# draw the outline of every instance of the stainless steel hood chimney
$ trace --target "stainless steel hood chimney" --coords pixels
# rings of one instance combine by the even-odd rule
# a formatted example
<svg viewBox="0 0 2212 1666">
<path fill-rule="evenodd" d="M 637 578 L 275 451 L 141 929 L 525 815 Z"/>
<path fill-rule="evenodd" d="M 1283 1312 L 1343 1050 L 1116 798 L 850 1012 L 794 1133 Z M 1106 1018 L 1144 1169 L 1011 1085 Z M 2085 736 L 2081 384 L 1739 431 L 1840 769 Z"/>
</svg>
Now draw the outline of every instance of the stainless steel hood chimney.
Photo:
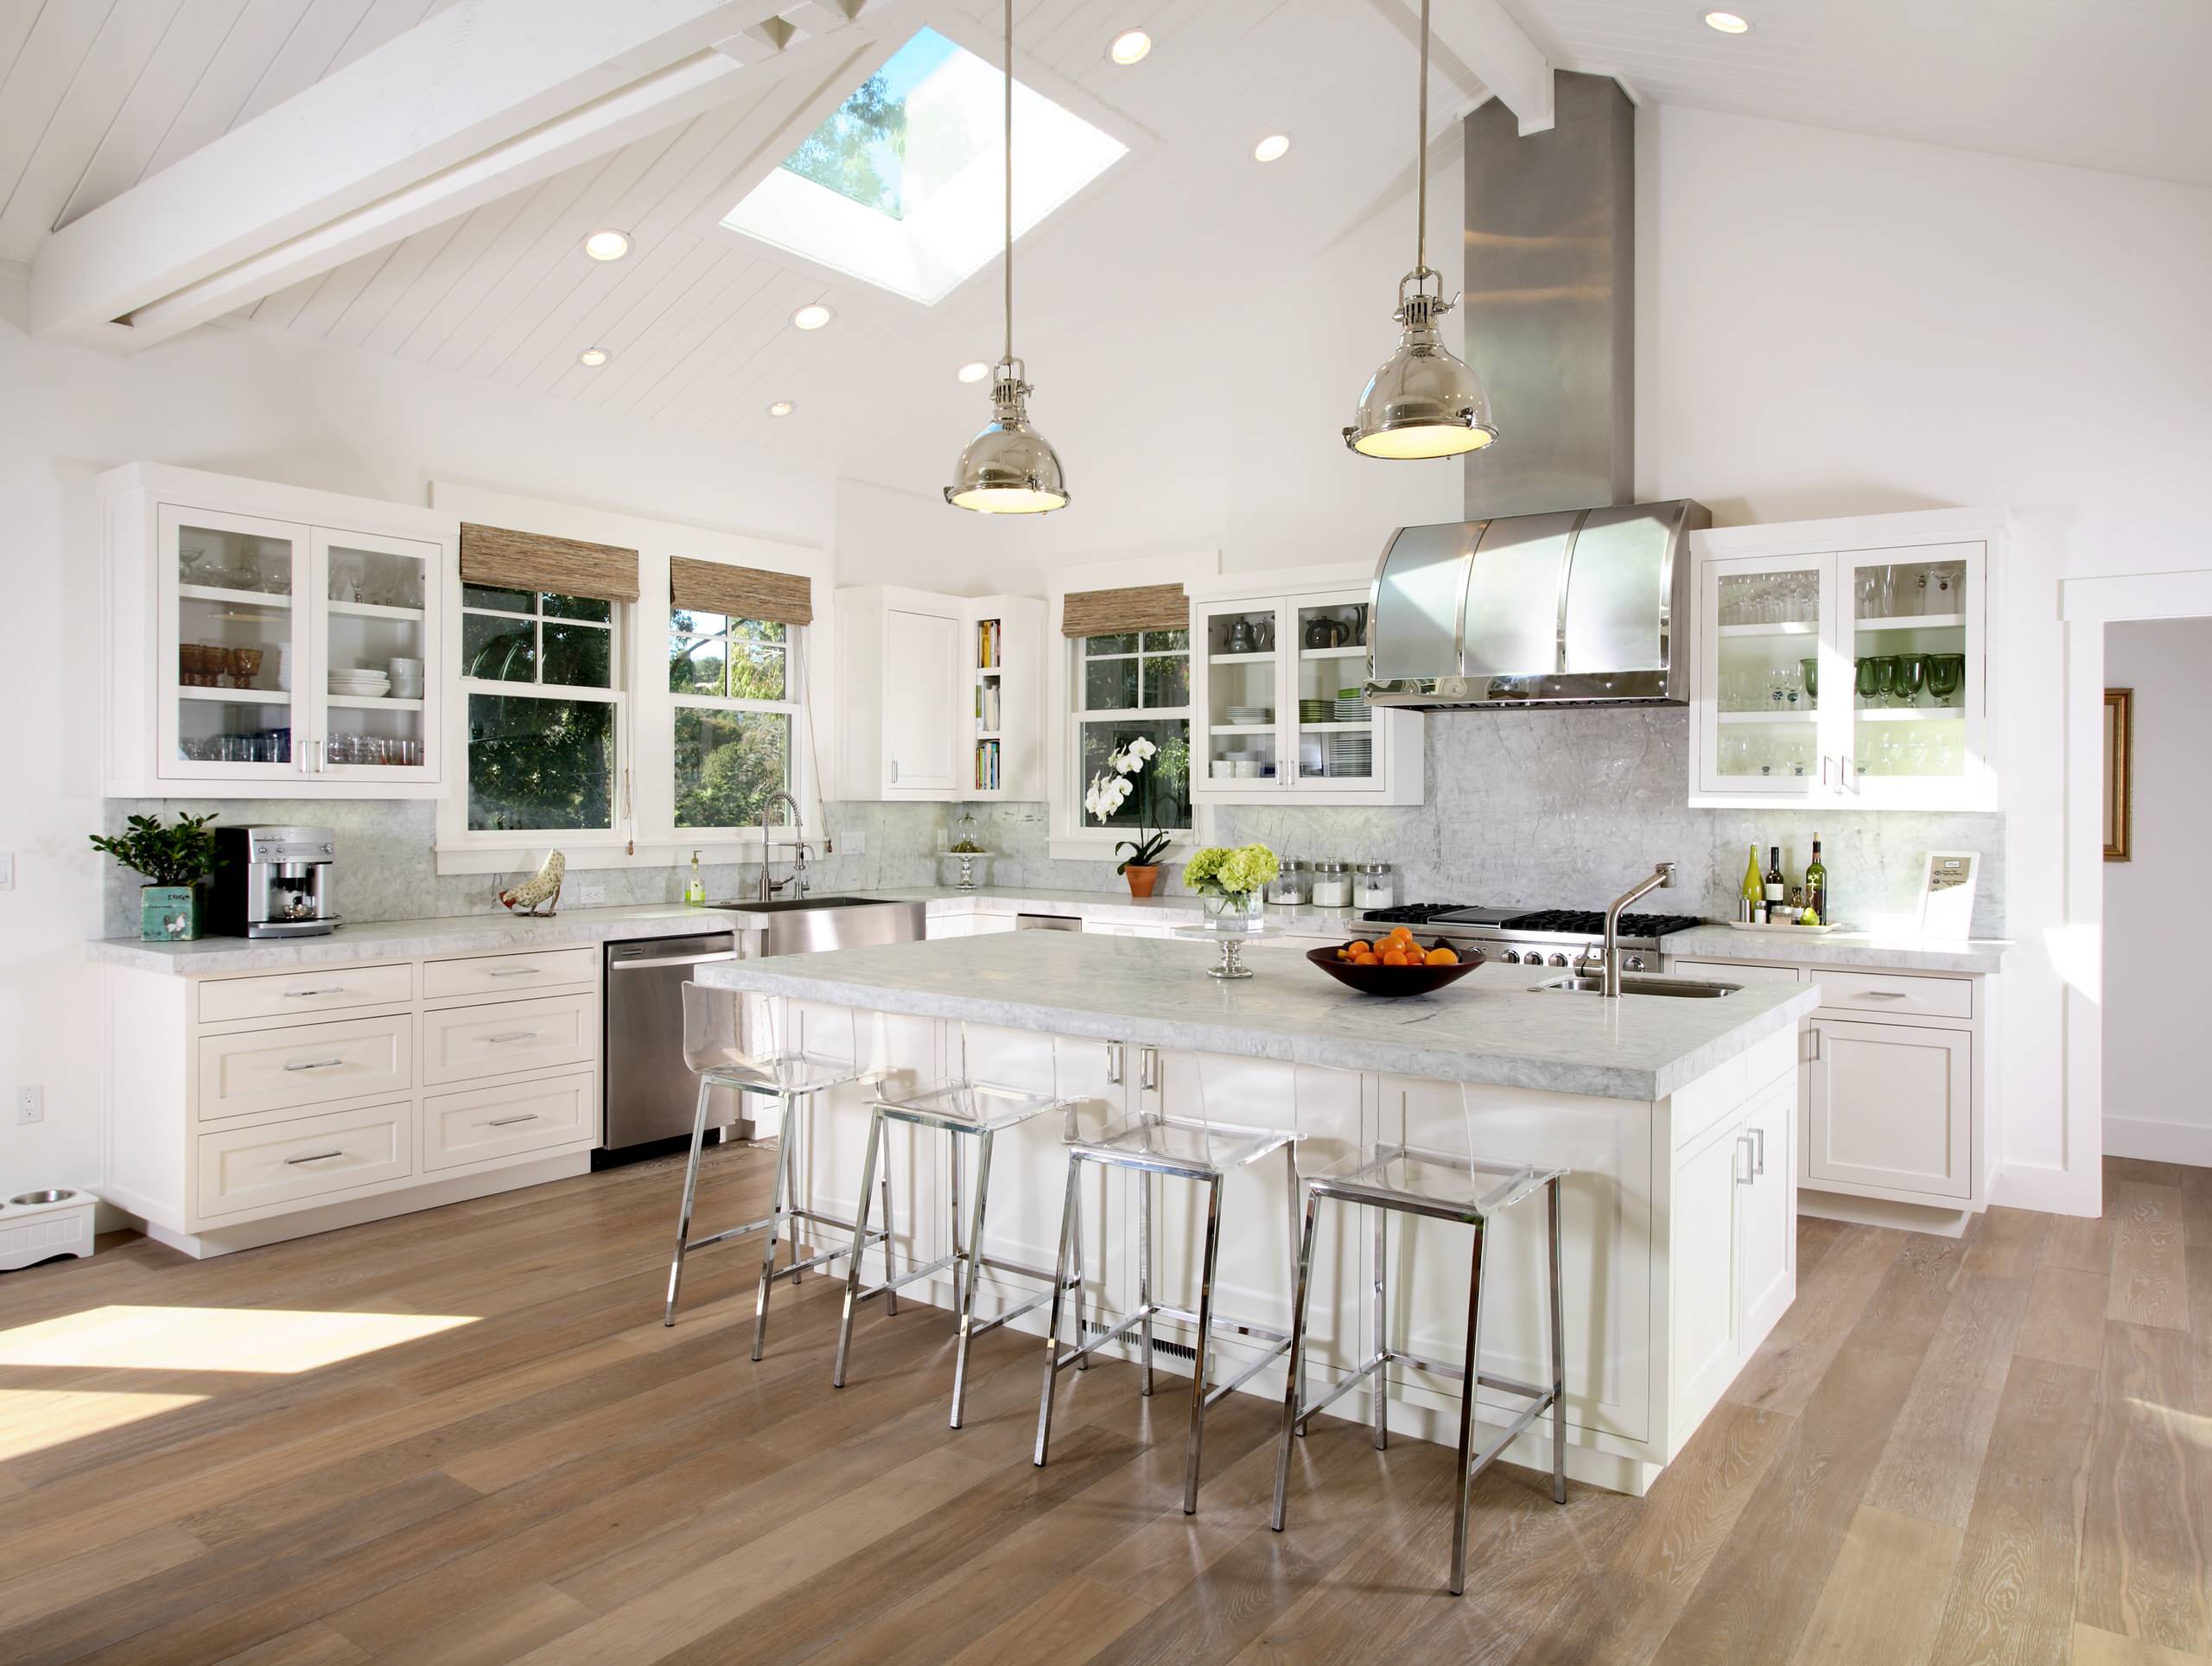
<svg viewBox="0 0 2212 1666">
<path fill-rule="evenodd" d="M 1467 521 L 1393 531 L 1377 568 L 1370 609 L 1370 703 L 1419 709 L 1688 703 L 1688 533 L 1711 525 L 1710 511 L 1690 499 L 1633 505 L 1634 183 L 1633 107 L 1606 77 L 1559 72 L 1553 131 L 1521 137 L 1510 111 L 1492 99 L 1466 118 L 1465 357 L 1490 390 L 1502 438 L 1465 461 Z"/>
</svg>

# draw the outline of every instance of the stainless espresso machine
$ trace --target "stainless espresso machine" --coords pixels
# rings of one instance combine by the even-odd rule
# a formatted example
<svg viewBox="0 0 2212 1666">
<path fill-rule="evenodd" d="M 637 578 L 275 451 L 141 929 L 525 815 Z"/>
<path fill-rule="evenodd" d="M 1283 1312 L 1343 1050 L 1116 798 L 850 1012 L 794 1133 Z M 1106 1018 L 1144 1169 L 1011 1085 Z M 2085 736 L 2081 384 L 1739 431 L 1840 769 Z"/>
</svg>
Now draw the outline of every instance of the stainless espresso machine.
<svg viewBox="0 0 2212 1666">
<path fill-rule="evenodd" d="M 340 924 L 334 896 L 334 832 L 325 827 L 280 826 L 216 827 L 218 862 L 213 880 L 213 930 L 220 934 L 259 938 L 289 938 L 327 934 Z"/>
</svg>

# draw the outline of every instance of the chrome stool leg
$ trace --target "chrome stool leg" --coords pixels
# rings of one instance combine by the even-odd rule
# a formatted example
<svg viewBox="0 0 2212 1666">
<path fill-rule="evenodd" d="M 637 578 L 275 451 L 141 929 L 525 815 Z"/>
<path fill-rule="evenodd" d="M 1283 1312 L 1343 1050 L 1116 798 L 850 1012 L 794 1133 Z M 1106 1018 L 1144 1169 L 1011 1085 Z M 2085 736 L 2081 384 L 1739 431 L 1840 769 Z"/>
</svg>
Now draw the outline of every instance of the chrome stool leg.
<svg viewBox="0 0 2212 1666">
<path fill-rule="evenodd" d="M 1190 1428 L 1187 1436 L 1184 1514 L 1195 1514 L 1197 1504 L 1213 1316 L 1213 1295 L 1219 1243 L 1221 1181 L 1217 1177 L 1208 1184 L 1208 1203 L 1195 1342 L 1196 1354 Z"/>
<path fill-rule="evenodd" d="M 675 1249 L 671 1266 L 664 1320 L 664 1326 L 672 1326 L 691 1223 L 701 1163 L 704 1125 L 712 1090 L 709 1083 L 701 1080 L 681 1207 Z"/>
<path fill-rule="evenodd" d="M 1376 1450 L 1387 1449 L 1387 1424 L 1389 1347 L 1388 1277 L 1388 1209 L 1374 1208 L 1370 1275 L 1373 1312 L 1372 1321 L 1373 1354 L 1376 1362 L 1370 1387 L 1370 1418 L 1373 1427 L 1373 1443 Z"/>
<path fill-rule="evenodd" d="M 1084 1337 L 1084 1294 L 1085 1277 L 1084 1240 L 1084 1229 L 1080 1186 L 1072 1197 L 1073 1221 L 1071 1239 L 1071 1265 L 1069 1272 L 1073 1294 L 1072 1310 L 1073 1331 L 1077 1345 L 1075 1367 L 1079 1373 L 1088 1371 L 1090 1357 L 1089 1350 L 1083 1346 Z"/>
<path fill-rule="evenodd" d="M 1303 1190 L 1297 1166 L 1296 1147 L 1285 1147 L 1288 1179 L 1289 1241 L 1291 1288 L 1294 1294 L 1301 1288 L 1300 1281 L 1310 1262 L 1311 1246 L 1302 1243 L 1300 1196 Z M 1302 1352 L 1294 1341 L 1287 1370 L 1294 1372 L 1295 1391 L 1301 1404 L 1307 1393 L 1306 1373 Z M 1293 1314 L 1294 1337 L 1299 1327 L 1298 1315 Z M 1296 1433 L 1303 1437 L 1305 1427 L 1302 1421 L 1298 1423 Z"/>
<path fill-rule="evenodd" d="M 1284 1530 L 1287 1481 L 1294 1434 L 1305 1432 L 1298 1414 L 1306 1400 L 1305 1387 L 1305 1345 L 1311 1276 L 1319 1199 L 1309 1192 L 1306 1201 L 1294 1284 L 1291 1345 L 1287 1370 L 1283 1429 L 1278 1443 L 1278 1458 L 1270 1524 L 1275 1531 Z"/>
<path fill-rule="evenodd" d="M 1079 1208 L 1080 1158 L 1071 1154 L 1046 1339 L 1046 1362 L 1033 1463 L 1040 1467 L 1046 1464 L 1056 1377 L 1063 1363 L 1060 1349 L 1061 1320 L 1070 1256 L 1070 1234 L 1076 1230 Z M 1082 1343 L 1080 1296 L 1076 1303 L 1078 1348 Z"/>
<path fill-rule="evenodd" d="M 779 1234 L 788 1208 L 789 1180 L 795 1123 L 805 1096 L 776 1095 L 781 1110 L 777 1165 L 760 1278 L 756 1294 L 756 1317 L 751 1358 L 756 1363 L 763 1358 L 768 1303 L 777 1274 L 776 1262 Z M 798 1261 L 797 1225 L 793 1224 L 793 1261 Z"/>
<path fill-rule="evenodd" d="M 983 1262 L 984 1226 L 993 1143 L 992 1133 L 986 1131 L 977 1135 L 972 1222 L 960 1298 L 954 1382 L 950 1426 L 957 1430 L 961 1425 L 975 1318 L 975 1306 Z M 960 1135 L 953 1135 L 957 1157 Z"/>
<path fill-rule="evenodd" d="M 881 1117 L 871 1115 L 866 1143 L 854 1249 L 848 1271 L 833 1369 L 833 1388 L 843 1387 L 861 1283 L 861 1251 L 868 1228 L 869 1209 L 875 1188 L 875 1175 L 883 1132 Z M 887 1218 L 886 1255 L 887 1282 L 891 1275 Z"/>
<path fill-rule="evenodd" d="M 887 1287 L 886 1308 L 887 1316 L 897 1317 L 899 1309 L 893 1262 L 893 1192 L 887 1142 L 881 1154 L 881 1172 L 879 1180 L 883 1212 L 881 1241 L 884 1265 L 884 1281 Z M 853 1240 L 855 1266 L 866 1241 L 867 1230 L 864 1220 L 856 1225 Z"/>
<path fill-rule="evenodd" d="M 1552 1371 L 1553 1496 L 1555 1503 L 1564 1504 L 1567 1498 L 1565 1465 L 1563 1301 L 1562 1290 L 1562 1221 L 1561 1180 L 1555 1177 L 1548 1183 L 1550 1318 Z"/>
<path fill-rule="evenodd" d="M 1463 1594 L 1465 1587 L 1468 1517 L 1474 1458 L 1472 1437 L 1479 1383 L 1479 1327 L 1484 1269 L 1484 1224 L 1476 1224 L 1471 1270 L 1471 1286 L 1459 1432 L 1454 1532 L 1449 1589 L 1453 1596 Z"/>
</svg>

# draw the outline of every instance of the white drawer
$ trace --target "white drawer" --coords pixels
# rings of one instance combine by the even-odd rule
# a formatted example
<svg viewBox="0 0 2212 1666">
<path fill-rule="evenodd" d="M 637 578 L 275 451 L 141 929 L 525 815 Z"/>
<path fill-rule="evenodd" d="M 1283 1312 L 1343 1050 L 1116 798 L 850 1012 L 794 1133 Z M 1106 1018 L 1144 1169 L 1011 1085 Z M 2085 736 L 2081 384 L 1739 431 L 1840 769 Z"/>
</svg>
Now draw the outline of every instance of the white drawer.
<svg viewBox="0 0 2212 1666">
<path fill-rule="evenodd" d="M 1760 982 L 1802 982 L 1805 975 L 1797 967 L 1745 963 L 1725 961 L 1669 958 L 1669 969 L 1671 975 L 1701 977 L 1712 980 L 1742 983 Z"/>
<path fill-rule="evenodd" d="M 443 1009 L 423 1014 L 423 1080 L 426 1085 L 518 1073 L 566 1064 L 590 1063 L 596 1059 L 599 1032 L 598 1002 L 590 994 Z"/>
<path fill-rule="evenodd" d="M 1871 1017 L 1901 1014 L 1969 1019 L 1974 1014 L 1973 979 L 1815 968 L 1810 974 L 1821 988 L 1821 1007 Z"/>
<path fill-rule="evenodd" d="M 403 1102 L 199 1135 L 198 1213 L 208 1218 L 316 1197 L 407 1177 L 414 1172 L 411 1150 L 412 1103 Z"/>
<path fill-rule="evenodd" d="M 412 1002 L 414 993 L 413 966 L 406 963 L 327 971 L 318 970 L 202 982 L 199 990 L 199 1021 L 207 1024 L 265 1017 L 288 1020 L 329 1010 Z"/>
<path fill-rule="evenodd" d="M 423 1167 L 427 1172 L 593 1138 L 595 1132 L 595 1076 L 588 1072 L 538 1081 L 475 1088 L 426 1097 L 423 1108 Z"/>
<path fill-rule="evenodd" d="M 472 995 L 523 996 L 541 989 L 594 982 L 601 963 L 601 951 L 595 947 L 584 947 L 429 962 L 423 968 L 423 995 L 427 1001 Z"/>
<path fill-rule="evenodd" d="M 415 1020 L 410 1013 L 203 1036 L 197 1040 L 197 1119 L 204 1122 L 257 1112 L 309 1106 L 344 1099 L 405 1091 L 412 1085 L 411 1041 Z"/>
</svg>

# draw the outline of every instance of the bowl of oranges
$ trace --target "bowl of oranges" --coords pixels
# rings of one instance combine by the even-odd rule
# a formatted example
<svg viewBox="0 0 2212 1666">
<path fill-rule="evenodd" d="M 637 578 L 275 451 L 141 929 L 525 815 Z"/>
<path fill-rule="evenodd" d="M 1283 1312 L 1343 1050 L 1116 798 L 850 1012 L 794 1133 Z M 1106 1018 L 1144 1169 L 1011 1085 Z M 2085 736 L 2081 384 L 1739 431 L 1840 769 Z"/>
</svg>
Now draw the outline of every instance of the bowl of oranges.
<svg viewBox="0 0 2212 1666">
<path fill-rule="evenodd" d="M 1345 984 L 1363 993 L 1387 996 L 1408 996 L 1432 993 L 1458 980 L 1483 963 L 1480 952 L 1471 948 L 1462 951 L 1441 941 L 1424 946 L 1406 926 L 1399 926 L 1385 937 L 1354 940 L 1339 947 L 1308 951 L 1308 960 Z"/>
</svg>

